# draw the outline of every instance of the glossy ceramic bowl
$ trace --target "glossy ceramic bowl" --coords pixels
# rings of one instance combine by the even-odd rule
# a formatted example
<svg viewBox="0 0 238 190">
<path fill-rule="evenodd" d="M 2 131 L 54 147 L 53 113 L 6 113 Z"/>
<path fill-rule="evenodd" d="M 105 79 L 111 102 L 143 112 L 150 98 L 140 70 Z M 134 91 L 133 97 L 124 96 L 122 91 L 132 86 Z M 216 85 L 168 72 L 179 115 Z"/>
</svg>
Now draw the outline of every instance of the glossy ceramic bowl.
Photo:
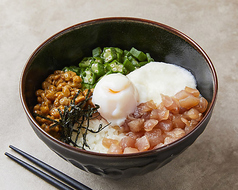
<svg viewBox="0 0 238 190">
<path fill-rule="evenodd" d="M 137 175 L 141 175 L 157 169 L 169 162 L 191 145 L 205 129 L 212 113 L 216 99 L 218 86 L 216 73 L 213 65 L 206 53 L 191 39 L 187 36 L 179 31 L 163 24 L 143 19 L 129 18 L 103 18 L 78 24 L 65 29 L 49 38 L 38 47 L 29 58 L 23 71 L 20 83 L 20 95 L 23 106 L 30 124 L 40 139 L 52 150 L 64 159 L 83 170 L 89 172 L 102 176 L 116 179 L 130 177 Z M 57 69 L 61 69 L 66 66 L 71 65 L 77 65 L 82 58 L 91 55 L 91 50 L 98 46 L 102 47 L 111 46 L 115 46 L 124 49 L 129 49 L 133 47 L 149 53 L 157 61 L 172 63 L 182 66 L 192 72 L 196 79 L 198 89 L 201 93 L 209 102 L 208 109 L 204 117 L 196 127 L 188 134 L 182 138 L 164 147 L 154 150 L 127 155 L 113 155 L 103 154 L 86 151 L 73 147 L 58 140 L 49 135 L 42 129 L 33 116 L 33 108 L 36 103 L 35 91 L 41 87 L 41 84 L 47 76 Z"/>
</svg>

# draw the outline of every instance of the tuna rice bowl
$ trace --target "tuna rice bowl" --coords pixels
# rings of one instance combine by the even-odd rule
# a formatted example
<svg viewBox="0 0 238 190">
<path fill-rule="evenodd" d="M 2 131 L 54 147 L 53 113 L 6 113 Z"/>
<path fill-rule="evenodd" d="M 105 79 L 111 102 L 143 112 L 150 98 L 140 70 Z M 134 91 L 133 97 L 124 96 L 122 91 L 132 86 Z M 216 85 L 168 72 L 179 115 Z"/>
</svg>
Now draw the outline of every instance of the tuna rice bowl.
<svg viewBox="0 0 238 190">
<path fill-rule="evenodd" d="M 184 68 L 171 63 L 157 62 L 151 57 L 149 53 L 145 53 L 133 47 L 129 50 L 123 50 L 117 47 L 98 47 L 92 50 L 92 56 L 83 58 L 77 66 L 73 65 L 56 71 L 48 76 L 42 84 L 42 88 L 36 91 L 37 104 L 34 107 L 34 114 L 42 129 L 59 140 L 76 147 L 90 151 L 112 154 L 126 154 L 146 151 L 159 148 L 167 145 L 179 139 L 189 133 L 199 122 L 203 117 L 208 105 L 208 101 L 200 94 L 196 87 L 196 81 L 192 73 Z"/>
</svg>

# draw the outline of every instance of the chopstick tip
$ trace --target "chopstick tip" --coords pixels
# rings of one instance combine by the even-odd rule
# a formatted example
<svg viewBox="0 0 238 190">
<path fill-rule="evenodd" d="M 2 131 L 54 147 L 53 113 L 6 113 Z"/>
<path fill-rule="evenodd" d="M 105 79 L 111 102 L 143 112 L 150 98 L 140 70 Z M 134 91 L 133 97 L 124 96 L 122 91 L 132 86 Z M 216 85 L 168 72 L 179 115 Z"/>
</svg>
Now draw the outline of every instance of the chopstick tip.
<svg viewBox="0 0 238 190">
<path fill-rule="evenodd" d="M 9 157 L 11 155 L 7 152 L 4 153 L 4 154 Z"/>
</svg>

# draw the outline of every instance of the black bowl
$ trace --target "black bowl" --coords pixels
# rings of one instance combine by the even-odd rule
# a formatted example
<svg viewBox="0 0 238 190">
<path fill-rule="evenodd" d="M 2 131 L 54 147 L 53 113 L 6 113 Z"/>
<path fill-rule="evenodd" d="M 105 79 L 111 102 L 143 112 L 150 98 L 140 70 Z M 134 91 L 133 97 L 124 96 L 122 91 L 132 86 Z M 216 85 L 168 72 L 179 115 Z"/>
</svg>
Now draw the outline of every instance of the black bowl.
<svg viewBox="0 0 238 190">
<path fill-rule="evenodd" d="M 169 162 L 191 145 L 204 130 L 211 116 L 215 103 L 218 88 L 216 72 L 212 63 L 204 51 L 192 40 L 184 34 L 177 30 L 163 24 L 143 19 L 129 18 L 103 18 L 78 24 L 70 27 L 56 34 L 48 39 L 37 48 L 30 57 L 24 69 L 20 83 L 20 90 L 21 100 L 29 122 L 37 135 L 47 146 L 60 156 L 74 165 L 83 170 L 99 175 L 115 179 L 141 175 L 157 169 Z M 154 150 L 127 155 L 111 155 L 87 151 L 79 149 L 64 143 L 47 134 L 39 125 L 33 116 L 33 108 L 36 103 L 35 91 L 41 87 L 41 84 L 47 76 L 57 69 L 61 69 L 66 66 L 73 65 L 77 65 L 82 58 L 91 55 L 91 50 L 98 46 L 102 47 L 113 46 L 119 47 L 123 49 L 128 49 L 134 47 L 145 52 L 149 52 L 155 60 L 179 65 L 191 71 L 196 78 L 198 90 L 208 100 L 209 105 L 204 117 L 194 129 L 188 134 L 182 138 L 164 147 Z"/>
</svg>

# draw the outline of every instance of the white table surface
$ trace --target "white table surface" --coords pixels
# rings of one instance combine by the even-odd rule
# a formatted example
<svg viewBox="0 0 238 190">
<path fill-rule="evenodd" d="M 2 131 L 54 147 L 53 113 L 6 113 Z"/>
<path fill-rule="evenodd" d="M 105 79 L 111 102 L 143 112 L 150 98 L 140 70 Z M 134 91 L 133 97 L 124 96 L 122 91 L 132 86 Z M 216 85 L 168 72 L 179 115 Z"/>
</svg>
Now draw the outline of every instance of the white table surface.
<svg viewBox="0 0 238 190">
<path fill-rule="evenodd" d="M 114 190 L 128 189 L 132 190 L 143 189 L 191 189 L 195 190 L 212 189 L 220 190 L 227 189 L 238 189 L 238 101 L 237 97 L 238 87 L 238 54 L 237 50 L 238 40 L 238 0 L 200 0 L 148 0 L 144 1 L 130 0 L 113 1 L 97 0 L 77 0 L 37 1 L 25 0 L 17 1 L 1 0 L 0 5 L 0 60 L 1 68 L 0 99 L 1 103 L 0 112 L 1 121 L 0 150 L 1 154 L 0 159 L 0 189 L 22 190 L 31 189 L 38 190 L 55 188 L 16 164 L 4 155 L 5 151 L 16 154 L 8 148 L 10 144 L 14 145 L 39 158 L 87 185 L 93 189 Z M 194 144 L 169 164 L 158 170 L 142 176 L 120 180 L 109 180 L 80 170 L 63 160 L 50 150 L 35 134 L 28 123 L 19 98 L 19 81 L 23 67 L 31 54 L 43 41 L 57 32 L 69 26 L 85 21 L 93 19 L 113 16 L 123 16 L 143 18 L 160 22 L 175 28 L 186 34 L 198 43 L 207 53 L 216 68 L 219 80 L 219 92 L 217 102 L 211 119 L 205 131 Z"/>
</svg>

